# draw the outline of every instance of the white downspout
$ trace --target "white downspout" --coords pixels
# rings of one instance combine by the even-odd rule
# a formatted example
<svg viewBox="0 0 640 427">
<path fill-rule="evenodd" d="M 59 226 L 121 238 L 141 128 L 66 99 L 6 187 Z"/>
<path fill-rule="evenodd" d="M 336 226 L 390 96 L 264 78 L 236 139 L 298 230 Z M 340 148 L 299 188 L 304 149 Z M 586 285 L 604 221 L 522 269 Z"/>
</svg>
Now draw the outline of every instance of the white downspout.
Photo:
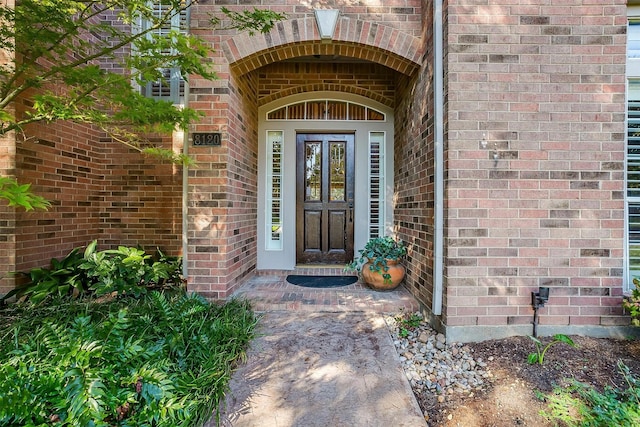
<svg viewBox="0 0 640 427">
<path fill-rule="evenodd" d="M 189 172 L 187 164 L 183 166 L 182 189 L 182 263 L 183 261 L 182 270 L 183 278 L 188 279 L 188 198 L 188 174 Z M 189 154 L 188 146 L 190 137 L 188 130 L 183 131 L 183 154 L 187 157 Z M 187 103 L 188 91 L 185 83 L 185 107 Z"/>
<path fill-rule="evenodd" d="M 435 203 L 434 222 L 434 259 L 433 282 L 433 294 L 432 311 L 433 315 L 441 315 L 443 299 L 443 263 L 444 241 L 444 208 L 443 204 L 444 194 L 444 120 L 443 116 L 444 104 L 443 59 L 443 21 L 442 8 L 443 0 L 435 0 L 434 5 L 434 105 L 435 122 L 434 145 Z"/>
<path fill-rule="evenodd" d="M 188 280 L 188 226 L 189 222 L 188 217 L 188 179 L 189 171 L 187 165 L 183 165 L 182 188 L 182 274 L 184 279 Z M 189 153 L 190 131 L 187 129 L 183 131 L 183 154 L 188 157 Z M 184 88 L 184 100 L 183 107 L 188 109 L 189 103 L 190 88 L 188 79 L 185 79 Z M 190 33 L 191 17 L 191 9 L 192 3 L 186 10 L 187 15 L 186 20 L 188 26 L 186 31 Z"/>
</svg>

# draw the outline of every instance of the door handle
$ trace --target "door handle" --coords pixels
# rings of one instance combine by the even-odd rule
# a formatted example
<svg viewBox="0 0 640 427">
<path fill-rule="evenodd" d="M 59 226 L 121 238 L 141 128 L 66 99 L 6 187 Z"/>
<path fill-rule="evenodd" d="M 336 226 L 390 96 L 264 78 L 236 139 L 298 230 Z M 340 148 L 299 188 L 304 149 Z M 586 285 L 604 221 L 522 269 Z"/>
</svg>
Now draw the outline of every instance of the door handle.
<svg viewBox="0 0 640 427">
<path fill-rule="evenodd" d="M 351 200 L 350 199 L 348 203 L 349 211 L 349 222 L 353 222 L 353 201 Z"/>
</svg>

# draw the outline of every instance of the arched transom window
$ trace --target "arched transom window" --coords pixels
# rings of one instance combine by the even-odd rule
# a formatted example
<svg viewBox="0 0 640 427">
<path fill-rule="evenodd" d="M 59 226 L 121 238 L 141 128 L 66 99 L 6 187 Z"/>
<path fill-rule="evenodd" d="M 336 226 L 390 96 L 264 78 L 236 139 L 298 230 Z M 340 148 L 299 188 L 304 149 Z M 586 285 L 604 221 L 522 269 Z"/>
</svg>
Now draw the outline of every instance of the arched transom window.
<svg viewBox="0 0 640 427">
<path fill-rule="evenodd" d="M 385 121 L 385 114 L 369 107 L 355 103 L 337 100 L 324 99 L 322 100 L 310 100 L 291 104 L 272 110 L 267 113 L 267 120 L 333 120 L 356 121 Z"/>
</svg>

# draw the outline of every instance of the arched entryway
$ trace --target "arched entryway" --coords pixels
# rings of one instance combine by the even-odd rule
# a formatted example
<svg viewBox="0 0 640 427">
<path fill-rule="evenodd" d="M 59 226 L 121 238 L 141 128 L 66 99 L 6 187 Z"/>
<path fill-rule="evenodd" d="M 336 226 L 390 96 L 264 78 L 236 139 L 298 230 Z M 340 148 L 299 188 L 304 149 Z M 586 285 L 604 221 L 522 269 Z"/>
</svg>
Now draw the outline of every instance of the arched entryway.
<svg viewBox="0 0 640 427">
<path fill-rule="evenodd" d="M 321 142 L 338 147 L 346 136 L 352 136 L 353 155 L 354 194 L 352 213 L 348 193 L 341 211 L 318 214 L 332 217 L 334 225 L 354 221 L 353 243 L 334 244 L 326 252 L 343 245 L 345 253 L 343 260 L 363 245 L 370 233 L 370 183 L 368 159 L 372 142 L 384 148 L 384 159 L 378 160 L 392 165 L 396 113 L 393 109 L 402 104 L 397 95 L 406 92 L 410 78 L 418 73 L 422 47 L 420 39 L 410 33 L 380 24 L 343 16 L 339 18 L 331 40 L 321 39 L 314 17 L 296 18 L 279 23 L 267 34 L 239 34 L 221 41 L 219 51 L 229 64 L 216 82 L 192 82 L 190 101 L 209 109 L 208 114 L 192 131 L 222 133 L 221 147 L 189 147 L 189 154 L 199 163 L 199 169 L 189 171 L 187 214 L 187 262 L 192 288 L 208 296 L 227 296 L 257 269 L 293 269 L 297 263 L 296 208 L 296 147 L 287 144 L 295 144 L 299 135 L 335 135 L 338 140 Z M 267 120 L 267 112 L 280 107 L 309 100 L 346 103 L 361 109 L 382 112 L 385 119 L 379 123 L 365 120 L 319 119 Z M 282 138 L 283 150 L 282 155 L 283 169 L 281 201 L 282 219 L 274 215 L 273 187 L 274 175 L 266 168 L 274 166 L 274 142 L 278 135 Z M 394 209 L 381 205 L 377 228 L 388 226 Z M 383 169 L 386 181 L 384 204 L 393 199 L 386 192 L 394 180 L 393 167 Z M 339 243 L 339 235 L 327 231 L 326 236 Z M 310 238 L 308 247 L 315 243 Z M 313 213 L 307 218 L 312 222 Z"/>
<path fill-rule="evenodd" d="M 264 105 L 259 109 L 258 250 L 257 269 L 292 269 L 298 264 L 344 264 L 352 259 L 354 251 L 362 247 L 368 238 L 384 234 L 391 229 L 393 221 L 392 199 L 393 195 L 393 110 L 389 107 L 361 96 L 340 92 L 321 91 L 290 96 Z"/>
<path fill-rule="evenodd" d="M 316 19 L 310 17 L 289 20 L 279 24 L 278 28 L 265 35 L 242 34 L 226 41 L 224 52 L 230 62 L 230 70 L 258 95 L 258 174 L 257 269 L 292 269 L 298 264 L 345 264 L 369 238 L 390 232 L 393 221 L 393 156 L 395 95 L 405 79 L 417 70 L 421 47 L 419 39 L 385 25 L 343 18 L 338 19 L 331 40 L 320 40 Z M 325 109 L 322 117 L 313 114 L 314 107 L 318 111 Z M 343 116 L 334 111 L 345 111 Z"/>
</svg>

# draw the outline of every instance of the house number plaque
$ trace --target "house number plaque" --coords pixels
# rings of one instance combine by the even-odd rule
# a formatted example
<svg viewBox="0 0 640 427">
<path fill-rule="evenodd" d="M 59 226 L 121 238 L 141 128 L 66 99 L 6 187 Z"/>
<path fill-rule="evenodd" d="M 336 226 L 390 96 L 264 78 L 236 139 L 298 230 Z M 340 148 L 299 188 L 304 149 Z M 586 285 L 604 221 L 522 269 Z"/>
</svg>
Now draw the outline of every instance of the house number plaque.
<svg viewBox="0 0 640 427">
<path fill-rule="evenodd" d="M 221 146 L 221 133 L 192 133 L 192 146 Z"/>
</svg>

